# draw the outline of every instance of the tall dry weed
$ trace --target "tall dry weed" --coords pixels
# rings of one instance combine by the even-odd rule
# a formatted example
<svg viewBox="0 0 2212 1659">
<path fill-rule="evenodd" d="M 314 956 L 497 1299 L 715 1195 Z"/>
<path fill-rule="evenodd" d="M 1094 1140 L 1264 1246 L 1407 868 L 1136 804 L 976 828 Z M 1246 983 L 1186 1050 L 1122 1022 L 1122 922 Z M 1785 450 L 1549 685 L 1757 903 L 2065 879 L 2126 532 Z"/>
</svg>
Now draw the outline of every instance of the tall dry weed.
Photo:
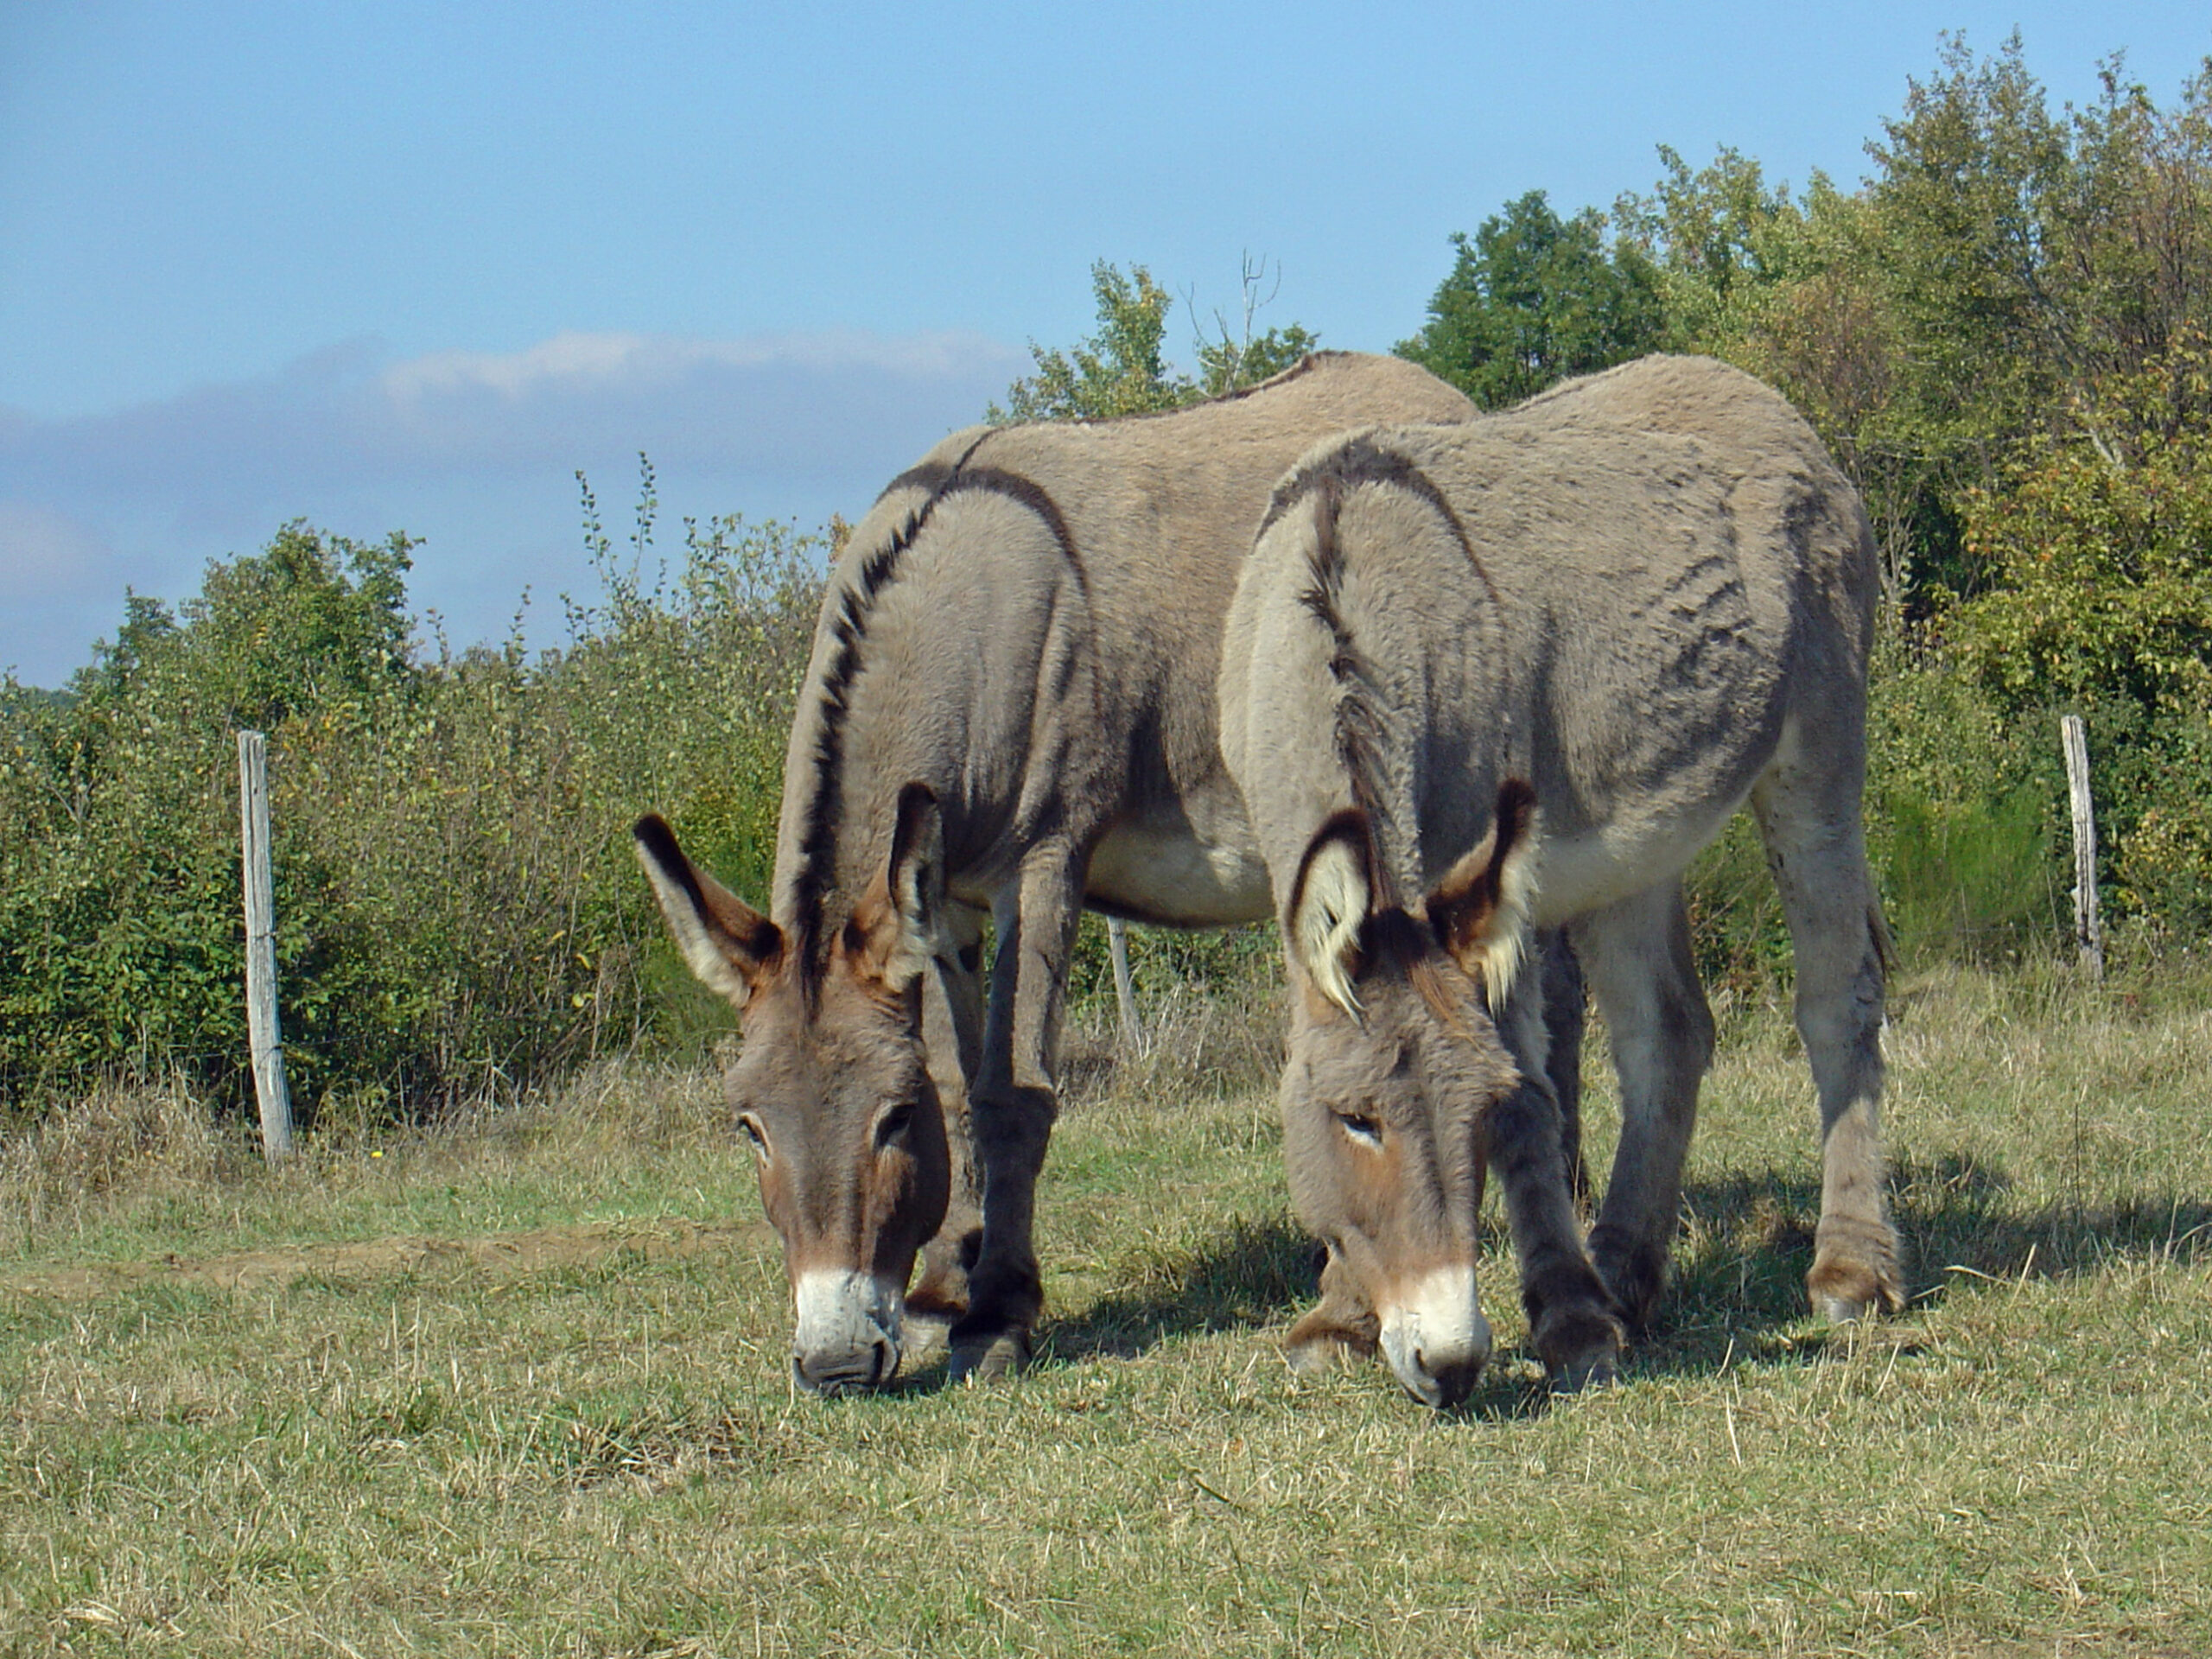
<svg viewBox="0 0 2212 1659">
<path fill-rule="evenodd" d="M 1133 1044 L 1122 1035 L 1115 1004 L 1107 997 L 1087 998 L 1072 1009 L 1064 1045 L 1063 1086 L 1072 1104 L 1131 1099 L 1218 1098 L 1258 1090 L 1271 1090 L 1283 1063 L 1284 1011 L 1275 976 L 1255 981 L 1210 988 L 1173 982 L 1163 992 L 1139 998 L 1143 1039 Z"/>
<path fill-rule="evenodd" d="M 219 1128 L 215 1116 L 178 1076 L 158 1081 L 111 1079 L 0 1145 L 0 1248 L 17 1249 L 31 1238 L 78 1216 L 88 1204 L 207 1186 L 238 1169 L 247 1154 L 238 1138 Z"/>
<path fill-rule="evenodd" d="M 630 1160 L 651 1156 L 674 1156 L 734 1146 L 734 1128 L 721 1085 L 719 1065 L 689 1064 L 632 1053 L 592 1062 L 563 1083 L 537 1092 L 518 1105 L 487 1105 L 457 1120 L 448 1132 L 456 1139 L 491 1135 L 518 1142 L 534 1156 L 575 1162 L 603 1158 Z"/>
</svg>

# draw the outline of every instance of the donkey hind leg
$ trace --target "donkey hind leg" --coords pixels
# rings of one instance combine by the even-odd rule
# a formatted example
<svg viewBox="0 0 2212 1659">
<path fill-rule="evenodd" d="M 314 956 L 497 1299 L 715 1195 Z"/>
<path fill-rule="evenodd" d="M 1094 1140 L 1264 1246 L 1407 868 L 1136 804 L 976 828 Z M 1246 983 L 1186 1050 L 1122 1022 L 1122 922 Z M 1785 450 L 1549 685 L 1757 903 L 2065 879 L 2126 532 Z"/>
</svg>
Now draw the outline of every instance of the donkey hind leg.
<svg viewBox="0 0 2212 1659">
<path fill-rule="evenodd" d="M 969 1274 L 980 1246 L 982 1230 L 981 1183 L 974 1151 L 969 1103 L 969 1090 L 978 1075 L 982 1048 L 982 931 L 986 912 L 957 903 L 948 907 L 948 950 L 925 980 L 924 1032 L 930 1075 L 938 1092 L 944 1118 L 950 1163 L 950 1199 L 944 1223 L 924 1249 L 920 1278 L 906 1299 L 906 1312 L 912 1316 L 950 1320 L 966 1311 Z"/>
<path fill-rule="evenodd" d="M 1808 1287 L 1813 1309 L 1832 1322 L 1845 1323 L 1904 1305 L 1899 1243 L 1888 1209 L 1878 1115 L 1883 1067 L 1880 1044 L 1888 943 L 1866 855 L 1856 789 L 1821 791 L 1786 772 L 1770 776 L 1754 790 L 1752 800 L 1792 938 L 1796 985 L 1796 1023 L 1808 1055 L 1818 1095 L 1823 1163 L 1821 1206 Z"/>
<path fill-rule="evenodd" d="M 1622 1324 L 1585 1247 L 1569 1189 L 1558 1104 L 1545 1064 L 1547 1043 L 1541 976 L 1522 975 L 1498 1020 L 1523 1077 L 1513 1094 L 1490 1108 L 1486 1123 L 1489 1158 L 1501 1190 L 1522 1277 L 1522 1302 L 1529 1321 L 1529 1344 L 1558 1389 L 1569 1389 L 1612 1378 L 1624 1339 Z"/>
<path fill-rule="evenodd" d="M 1621 1131 L 1611 1177 L 1590 1243 L 1598 1270 L 1635 1327 L 1646 1327 L 1660 1297 L 1680 1211 L 1683 1169 L 1694 1125 L 1699 1087 L 1713 1051 L 1714 1027 L 1692 958 L 1686 908 L 1681 882 L 1670 880 L 1581 918 L 1574 935 L 1613 1049 L 1621 1099 Z"/>
<path fill-rule="evenodd" d="M 1042 1283 L 1033 1241 L 1034 1190 L 1057 1114 L 1057 1052 L 1066 976 L 1081 911 L 1082 861 L 1063 845 L 1033 849 L 995 915 L 998 936 L 982 1065 L 970 1093 L 970 1122 L 982 1175 L 982 1236 L 969 1276 L 968 1311 L 950 1332 L 951 1376 L 988 1378 L 1020 1369 L 1030 1357 L 1030 1333 L 1042 1310 Z"/>
</svg>

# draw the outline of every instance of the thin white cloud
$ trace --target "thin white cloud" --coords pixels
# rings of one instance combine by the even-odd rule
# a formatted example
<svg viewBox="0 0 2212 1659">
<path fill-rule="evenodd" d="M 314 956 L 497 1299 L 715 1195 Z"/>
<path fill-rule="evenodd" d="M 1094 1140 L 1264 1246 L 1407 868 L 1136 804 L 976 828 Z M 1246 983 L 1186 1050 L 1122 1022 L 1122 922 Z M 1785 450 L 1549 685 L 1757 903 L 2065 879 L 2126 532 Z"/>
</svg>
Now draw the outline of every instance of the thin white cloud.
<svg viewBox="0 0 2212 1659">
<path fill-rule="evenodd" d="M 694 375 L 800 369 L 827 376 L 859 372 L 925 381 L 967 378 L 981 365 L 995 377 L 1019 372 L 1020 355 L 982 337 L 951 331 L 891 338 L 855 329 L 716 340 L 617 333 L 566 332 L 515 353 L 452 352 L 432 354 L 393 365 L 380 375 L 381 387 L 396 405 L 489 389 L 517 403 L 549 392 L 565 397 L 583 390 L 626 394 L 680 382 Z"/>
<path fill-rule="evenodd" d="M 976 335 L 938 334 L 892 338 L 851 332 L 718 340 L 619 334 L 564 334 L 515 353 L 446 353 L 397 364 L 339 398 L 347 432 L 368 455 L 407 467 L 513 466 L 610 448 L 721 470 L 818 479 L 895 467 L 910 450 L 975 417 L 1027 363 L 1020 353 Z"/>
<path fill-rule="evenodd" d="M 418 565 L 417 597 L 438 604 L 446 590 L 551 588 L 571 575 L 549 564 L 548 548 L 575 545 L 575 470 L 585 468 L 615 497 L 643 451 L 669 481 L 692 485 L 678 512 L 740 512 L 755 518 L 862 511 L 880 485 L 950 429 L 973 422 L 1027 365 L 1027 353 L 978 335 L 948 333 L 894 337 L 849 331 L 717 340 L 613 333 L 564 333 L 512 353 L 448 352 L 393 362 L 371 342 L 346 342 L 254 379 L 194 388 L 172 397 L 91 416 L 57 420 L 0 409 L 0 659 L 51 681 L 84 658 L 86 606 L 119 608 L 124 579 L 163 594 L 188 588 L 204 562 L 255 547 L 296 516 L 359 537 L 401 527 L 429 537 L 436 555 Z"/>
<path fill-rule="evenodd" d="M 330 349 L 256 379 L 193 389 L 172 398 L 86 418 L 0 423 L 0 489 L 35 500 L 52 492 L 114 494 L 149 507 L 165 492 L 187 512 L 194 498 L 327 483 L 476 467 L 568 467 L 608 446 L 747 474 L 838 476 L 888 465 L 977 415 L 1027 364 L 1020 353 L 978 336 L 943 334 L 891 339 L 855 333 L 710 340 L 615 334 L 564 334 L 516 353 L 444 353 L 378 367 L 361 343 Z"/>
<path fill-rule="evenodd" d="M 114 550 L 99 533 L 50 505 L 22 500 L 0 500 L 0 606 L 37 604 L 116 586 L 120 578 Z"/>
</svg>

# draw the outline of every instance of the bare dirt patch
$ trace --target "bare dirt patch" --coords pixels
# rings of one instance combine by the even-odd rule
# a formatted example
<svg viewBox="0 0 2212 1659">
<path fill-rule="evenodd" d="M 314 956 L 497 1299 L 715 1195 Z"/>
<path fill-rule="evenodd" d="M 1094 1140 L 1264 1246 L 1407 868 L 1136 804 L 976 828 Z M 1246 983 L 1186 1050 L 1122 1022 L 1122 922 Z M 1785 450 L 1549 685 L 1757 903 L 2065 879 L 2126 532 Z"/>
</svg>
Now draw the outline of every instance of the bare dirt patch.
<svg viewBox="0 0 2212 1659">
<path fill-rule="evenodd" d="M 620 1253 L 650 1261 L 685 1259 L 728 1249 L 741 1240 L 757 1240 L 766 1229 L 761 1222 L 699 1223 L 667 1219 L 589 1224 L 459 1239 L 414 1235 L 255 1250 L 195 1260 L 173 1255 L 149 1261 L 92 1262 L 0 1274 L 0 1294 L 84 1302 L 149 1282 L 210 1285 L 237 1290 L 261 1290 L 311 1276 L 345 1280 L 369 1280 L 449 1271 L 514 1276 L 591 1263 Z"/>
</svg>

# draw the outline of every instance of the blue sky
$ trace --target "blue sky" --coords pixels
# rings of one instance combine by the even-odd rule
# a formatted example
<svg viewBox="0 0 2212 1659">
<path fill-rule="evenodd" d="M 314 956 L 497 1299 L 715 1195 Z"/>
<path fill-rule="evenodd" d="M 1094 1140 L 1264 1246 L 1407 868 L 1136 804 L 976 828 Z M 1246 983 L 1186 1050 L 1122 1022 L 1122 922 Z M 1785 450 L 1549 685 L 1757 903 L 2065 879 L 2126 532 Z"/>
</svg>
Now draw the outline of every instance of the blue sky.
<svg viewBox="0 0 2212 1659">
<path fill-rule="evenodd" d="M 1652 185 L 1662 142 L 1699 163 L 1731 143 L 1799 185 L 1815 168 L 1855 184 L 1867 140 L 1937 63 L 1942 29 L 1993 51 L 2015 27 L 2056 101 L 2092 97 L 2097 59 L 2116 49 L 2164 103 L 2212 50 L 2212 15 L 2193 3 L 1862 5 L 1113 4 L 1021 8 L 815 4 L 604 6 L 9 2 L 0 8 L 0 662 L 32 683 L 59 683 L 118 621 L 124 586 L 172 599 L 194 590 L 206 560 L 254 550 L 293 517 L 365 539 L 402 528 L 423 537 L 411 591 L 463 640 L 502 632 L 525 586 L 537 594 L 532 639 L 551 644 L 559 591 L 588 589 L 573 473 L 588 470 L 610 522 L 626 522 L 640 448 L 658 468 L 666 547 L 683 513 L 802 519 L 860 512 L 881 482 L 1027 368 L 1027 342 L 1069 345 L 1090 329 L 1090 262 L 1142 263 L 1205 315 L 1233 307 L 1247 255 L 1281 272 L 1268 322 L 1302 321 L 1331 346 L 1383 351 L 1417 328 L 1459 232 L 1535 187 L 1565 211 Z"/>
</svg>

